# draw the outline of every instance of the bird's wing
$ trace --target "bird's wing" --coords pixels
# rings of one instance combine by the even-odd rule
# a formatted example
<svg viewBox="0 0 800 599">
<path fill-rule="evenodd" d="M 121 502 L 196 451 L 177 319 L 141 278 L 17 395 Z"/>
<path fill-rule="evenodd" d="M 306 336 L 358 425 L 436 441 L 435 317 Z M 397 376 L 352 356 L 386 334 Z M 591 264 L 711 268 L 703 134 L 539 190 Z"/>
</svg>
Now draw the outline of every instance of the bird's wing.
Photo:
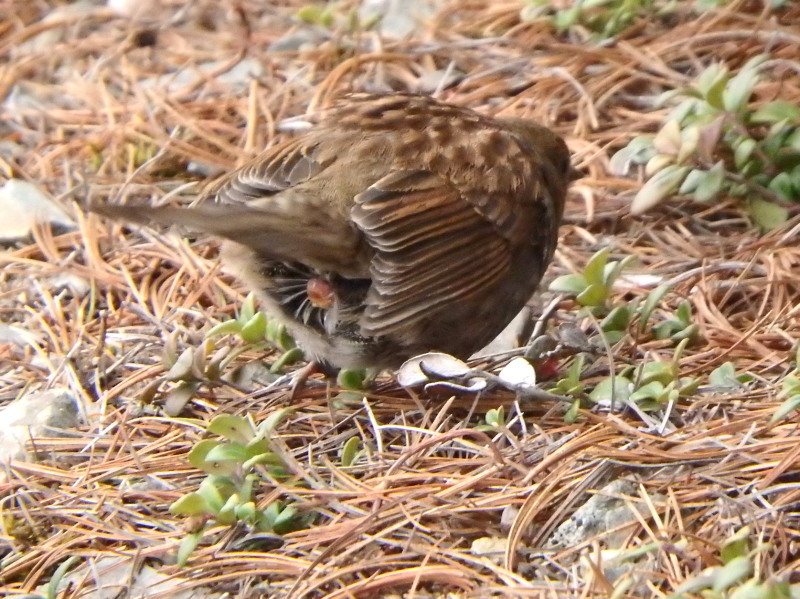
<svg viewBox="0 0 800 599">
<path fill-rule="evenodd" d="M 351 216 L 375 251 L 371 267 L 373 285 L 368 297 L 362 327 L 367 334 L 382 335 L 419 324 L 445 306 L 462 299 L 486 293 L 508 276 L 511 264 L 511 248 L 502 230 L 483 215 L 442 177 L 428 171 L 402 171 L 386 175 L 357 197 Z"/>
<path fill-rule="evenodd" d="M 368 276 L 369 255 L 364 254 L 365 248 L 362 237 L 348 221 L 345 214 L 340 215 L 314 186 L 305 185 L 329 166 L 331 160 L 317 160 L 316 146 L 296 139 L 272 148 L 226 178 L 217 191 L 217 201 L 207 201 L 191 207 L 154 207 L 142 204 L 110 205 L 95 204 L 89 207 L 92 211 L 111 217 L 144 224 L 178 225 L 234 241 L 255 251 L 261 257 L 289 262 L 301 262 L 322 271 L 335 271 L 345 276 L 358 277 Z"/>
<path fill-rule="evenodd" d="M 317 143 L 308 144 L 306 138 L 301 136 L 287 141 L 268 149 L 228 176 L 218 185 L 217 196 L 219 202 L 232 204 L 247 203 L 305 183 L 329 166 L 332 160 L 320 160 Z"/>
</svg>

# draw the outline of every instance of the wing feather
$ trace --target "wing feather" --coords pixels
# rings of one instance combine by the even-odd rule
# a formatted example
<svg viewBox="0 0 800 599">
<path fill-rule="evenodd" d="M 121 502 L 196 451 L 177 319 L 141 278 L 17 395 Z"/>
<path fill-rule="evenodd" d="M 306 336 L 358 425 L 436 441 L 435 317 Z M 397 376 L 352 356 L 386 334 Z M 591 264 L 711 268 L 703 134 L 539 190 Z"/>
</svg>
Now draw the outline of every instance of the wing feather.
<svg viewBox="0 0 800 599">
<path fill-rule="evenodd" d="M 413 330 L 424 325 L 425 321 L 453 302 L 484 294 L 506 277 L 510 269 L 510 254 L 508 242 L 493 223 L 489 222 L 442 177 L 426 171 L 401 171 L 387 175 L 355 198 L 356 204 L 352 212 L 353 219 L 375 252 L 371 267 L 373 285 L 367 297 L 367 305 L 361 325 L 367 335 L 384 335 L 401 330 Z"/>
</svg>

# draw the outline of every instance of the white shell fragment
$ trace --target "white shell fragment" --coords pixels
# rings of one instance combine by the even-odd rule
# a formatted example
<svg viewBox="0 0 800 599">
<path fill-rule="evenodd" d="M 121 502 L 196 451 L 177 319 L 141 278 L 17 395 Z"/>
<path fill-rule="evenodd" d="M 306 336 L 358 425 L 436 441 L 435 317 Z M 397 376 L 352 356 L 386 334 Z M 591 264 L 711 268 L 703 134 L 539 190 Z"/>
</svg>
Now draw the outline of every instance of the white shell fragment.
<svg viewBox="0 0 800 599">
<path fill-rule="evenodd" d="M 535 370 L 529 361 L 521 357 L 517 357 L 512 360 L 502 369 L 498 375 L 500 379 L 515 389 L 526 389 L 535 388 L 537 383 Z"/>
<path fill-rule="evenodd" d="M 448 354 L 432 352 L 409 358 L 399 369 L 397 373 L 397 379 L 400 385 L 407 387 L 419 386 L 428 383 L 433 379 L 448 379 L 463 376 L 471 370 L 466 363 Z"/>
<path fill-rule="evenodd" d="M 28 236 L 37 224 L 47 224 L 56 225 L 69 229 L 74 229 L 75 225 L 73 220 L 43 192 L 36 185 L 20 179 L 9 179 L 0 189 L 0 213 L 3 217 L 0 221 L 0 240 L 16 240 Z"/>
</svg>

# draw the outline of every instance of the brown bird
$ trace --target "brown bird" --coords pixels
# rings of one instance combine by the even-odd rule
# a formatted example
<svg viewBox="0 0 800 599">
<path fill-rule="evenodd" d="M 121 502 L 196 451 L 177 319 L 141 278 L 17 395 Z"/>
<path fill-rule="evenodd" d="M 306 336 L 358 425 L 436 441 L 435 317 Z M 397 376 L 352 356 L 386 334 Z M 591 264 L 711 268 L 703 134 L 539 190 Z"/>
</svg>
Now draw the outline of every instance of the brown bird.
<svg viewBox="0 0 800 599">
<path fill-rule="evenodd" d="M 425 96 L 399 93 L 389 95 L 351 94 L 325 113 L 315 128 L 268 150 L 226 178 L 214 200 L 192 207 L 152 207 L 140 205 L 94 205 L 91 210 L 108 216 L 143 223 L 177 224 L 224 238 L 222 260 L 258 293 L 268 312 L 283 321 L 309 359 L 339 368 L 390 368 L 419 353 L 435 350 L 466 358 L 494 338 L 519 311 L 535 291 L 554 252 L 568 184 L 574 176 L 567 146 L 558 135 L 538 124 L 518 118 L 493 118 Z"/>
</svg>

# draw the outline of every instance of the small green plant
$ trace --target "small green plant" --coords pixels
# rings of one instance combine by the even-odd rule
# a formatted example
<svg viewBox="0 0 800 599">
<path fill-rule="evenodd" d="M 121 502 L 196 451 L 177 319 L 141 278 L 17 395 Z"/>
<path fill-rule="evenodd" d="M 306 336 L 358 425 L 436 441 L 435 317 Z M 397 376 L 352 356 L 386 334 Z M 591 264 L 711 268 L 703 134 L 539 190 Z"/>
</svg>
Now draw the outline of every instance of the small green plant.
<svg viewBox="0 0 800 599">
<path fill-rule="evenodd" d="M 681 340 L 688 339 L 694 343 L 699 337 L 700 330 L 694 319 L 690 302 L 683 300 L 674 313 L 656 324 L 651 324 L 651 319 L 659 302 L 669 290 L 669 285 L 662 285 L 652 291 L 643 298 L 637 297 L 626 303 L 612 308 L 600 323 L 600 329 L 609 345 L 613 345 L 630 333 L 637 338 L 651 334 L 656 339 L 670 339 L 677 344 Z"/>
<path fill-rule="evenodd" d="M 655 137 L 637 137 L 613 156 L 611 167 L 617 174 L 626 174 L 632 164 L 644 165 L 645 184 L 634 198 L 631 209 L 633 213 L 641 213 L 653 207 L 672 194 L 691 195 L 695 201 L 708 203 L 721 195 L 742 197 L 751 220 L 765 230 L 781 225 L 789 218 L 791 206 L 800 202 L 800 105 L 782 100 L 775 100 L 754 108 L 749 104 L 768 58 L 761 55 L 749 60 L 734 76 L 725 65 L 717 63 L 707 67 L 688 88 L 663 94 L 662 103 L 680 99 Z"/>
<path fill-rule="evenodd" d="M 300 8 L 295 14 L 296 18 L 305 24 L 317 26 L 329 30 L 338 29 L 348 32 L 368 31 L 381 21 L 381 15 L 379 14 L 362 18 L 357 9 L 349 8 L 341 2 L 328 2 L 324 4 L 309 4 Z"/>
<path fill-rule="evenodd" d="M 258 485 L 286 478 L 289 474 L 281 458 L 270 449 L 268 436 L 289 413 L 289 408 L 276 411 L 258 427 L 248 418 L 230 415 L 220 415 L 213 418 L 206 431 L 221 437 L 217 439 L 206 439 L 197 443 L 188 455 L 189 463 L 207 474 L 197 490 L 178 499 L 169 508 L 172 514 L 187 517 L 189 533 L 182 543 L 178 553 L 178 563 L 183 566 L 210 526 L 228 526 L 242 524 L 259 532 L 269 532 L 281 535 L 309 524 L 314 515 L 301 516 L 296 508 L 281 501 L 275 501 L 263 508 L 257 507 L 254 498 Z"/>
<path fill-rule="evenodd" d="M 549 289 L 555 292 L 573 294 L 581 305 L 588 308 L 594 312 L 606 310 L 614 282 L 625 268 L 634 260 L 633 256 L 629 256 L 619 261 L 608 261 L 610 249 L 604 248 L 593 255 L 585 267 L 583 273 L 564 275 L 557 278 L 550 284 Z"/>
<path fill-rule="evenodd" d="M 548 19 L 559 33 L 581 29 L 587 31 L 592 41 L 599 41 L 615 36 L 633 24 L 638 18 L 653 17 L 655 4 L 654 0 L 575 0 L 571 2 L 562 2 L 563 9 L 548 0 L 530 0 L 520 13 L 523 20 Z"/>
<path fill-rule="evenodd" d="M 678 366 L 680 357 L 688 342 L 685 340 L 678 345 L 670 361 L 650 361 L 622 369 L 619 373 L 600 380 L 587 397 L 591 402 L 604 405 L 634 403 L 641 409 L 647 411 L 661 409 L 668 403 L 690 395 L 696 391 L 700 384 L 699 378 L 691 377 L 681 377 Z"/>
<path fill-rule="evenodd" d="M 273 363 L 270 369 L 273 373 L 281 371 L 284 367 L 302 359 L 303 353 L 296 345 L 283 324 L 273 319 L 269 319 L 264 312 L 256 310 L 254 294 L 250 293 L 246 298 L 239 313 L 235 319 L 223 322 L 213 327 L 207 332 L 206 337 L 210 338 L 226 334 L 236 334 L 247 346 L 242 351 L 272 346 L 283 352 L 279 358 Z"/>
<path fill-rule="evenodd" d="M 484 424 L 478 425 L 475 429 L 486 432 L 501 431 L 506 428 L 506 424 L 504 408 L 505 407 L 501 406 L 500 407 L 488 410 L 484 417 Z"/>
<path fill-rule="evenodd" d="M 223 322 L 213 327 L 207 332 L 205 340 L 198 347 L 188 347 L 178 354 L 178 336 L 175 332 L 166 339 L 162 355 L 162 363 L 166 371 L 164 375 L 153 380 L 140 394 L 139 400 L 144 403 L 151 402 L 165 381 L 176 383 L 165 393 L 165 409 L 168 414 L 176 417 L 203 384 L 221 384 L 223 375 L 236 358 L 244 352 L 273 347 L 282 351 L 281 355 L 270 365 L 270 373 L 277 374 L 287 366 L 304 358 L 302 350 L 296 346 L 283 325 L 267 318 L 263 312 L 256 311 L 254 298 L 251 293 L 246 299 L 240 312 L 235 319 Z M 235 349 L 225 346 L 218 349 L 213 339 L 224 334 L 237 334 L 245 344 Z"/>
<path fill-rule="evenodd" d="M 754 380 L 753 376 L 747 372 L 737 374 L 735 370 L 735 365 L 731 362 L 725 362 L 710 373 L 708 381 L 711 386 L 717 389 L 728 390 L 740 389 L 745 385 Z"/>
<path fill-rule="evenodd" d="M 795 354 L 794 358 L 795 366 L 791 373 L 785 376 L 781 383 L 781 390 L 780 395 L 784 400 L 770 419 L 773 424 L 782 420 L 800 407 L 800 342 L 795 346 Z"/>
<path fill-rule="evenodd" d="M 749 526 L 744 526 L 724 541 L 719 554 L 721 565 L 709 567 L 696 576 L 683 582 L 668 599 L 684 599 L 701 596 L 711 599 L 795 599 L 800 593 L 800 585 L 773 579 L 762 581 L 753 574 L 757 571 L 755 560 L 759 554 L 769 549 L 769 545 L 760 543 L 751 548 L 752 542 L 750 538 L 752 532 Z"/>
<path fill-rule="evenodd" d="M 599 323 L 599 334 L 588 339 L 587 346 L 595 349 L 580 350 L 565 374 L 550 391 L 561 396 L 574 398 L 575 402 L 566 417 L 568 421 L 575 418 L 581 401 L 604 405 L 635 403 L 640 410 L 659 410 L 667 403 L 692 394 L 699 387 L 700 381 L 693 377 L 680 377 L 678 366 L 679 359 L 686 346 L 699 337 L 699 326 L 694 323 L 690 304 L 687 300 L 680 303 L 674 315 L 655 324 L 651 323 L 659 303 L 669 291 L 669 286 L 662 285 L 643 297 L 638 297 L 609 309 L 610 293 L 613 283 L 633 257 L 614 262 L 608 260 L 609 250 L 604 249 L 594 255 L 589 261 L 583 273 L 559 277 L 550 286 L 551 290 L 575 294 L 576 298 L 592 314 L 606 310 L 606 315 Z M 614 375 L 603 378 L 588 392 L 581 378 L 587 358 L 603 347 L 610 347 L 628 336 L 639 341 L 643 338 L 670 339 L 676 344 L 671 360 L 646 362 L 637 366 L 624 368 Z"/>
<path fill-rule="evenodd" d="M 561 34 L 568 32 L 576 34 L 582 38 L 598 43 L 618 35 L 638 22 L 650 22 L 667 17 L 674 19 L 682 14 L 688 17 L 715 9 L 725 4 L 727 0 L 696 0 L 692 3 L 673 0 L 660 1 L 656 0 L 563 0 L 557 3 L 550 0 L 528 0 L 519 13 L 523 21 L 547 21 Z M 777 8 L 786 0 L 773 0 L 772 8 Z"/>
<path fill-rule="evenodd" d="M 654 326 L 652 330 L 656 339 L 670 339 L 676 342 L 685 339 L 695 341 L 699 336 L 699 327 L 694 321 L 690 302 L 685 300 L 680 302 L 675 312 L 674 316 Z"/>
</svg>

